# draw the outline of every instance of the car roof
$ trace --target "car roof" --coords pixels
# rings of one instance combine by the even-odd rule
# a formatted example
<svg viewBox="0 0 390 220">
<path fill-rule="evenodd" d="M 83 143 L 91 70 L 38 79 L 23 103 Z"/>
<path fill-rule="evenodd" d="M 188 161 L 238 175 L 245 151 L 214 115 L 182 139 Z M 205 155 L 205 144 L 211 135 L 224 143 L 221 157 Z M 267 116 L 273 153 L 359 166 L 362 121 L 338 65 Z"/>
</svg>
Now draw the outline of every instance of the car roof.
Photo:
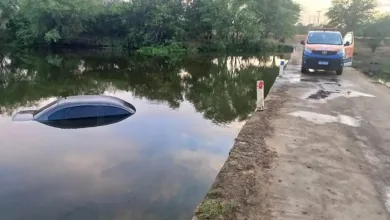
<svg viewBox="0 0 390 220">
<path fill-rule="evenodd" d="M 59 99 L 58 104 L 60 105 L 71 104 L 110 104 L 115 105 L 124 106 L 124 101 L 115 97 L 108 96 L 102 95 L 82 95 L 78 96 L 72 96 L 66 97 Z"/>
<path fill-rule="evenodd" d="M 338 31 L 309 31 L 309 35 L 311 33 L 333 33 L 342 34 Z"/>
</svg>

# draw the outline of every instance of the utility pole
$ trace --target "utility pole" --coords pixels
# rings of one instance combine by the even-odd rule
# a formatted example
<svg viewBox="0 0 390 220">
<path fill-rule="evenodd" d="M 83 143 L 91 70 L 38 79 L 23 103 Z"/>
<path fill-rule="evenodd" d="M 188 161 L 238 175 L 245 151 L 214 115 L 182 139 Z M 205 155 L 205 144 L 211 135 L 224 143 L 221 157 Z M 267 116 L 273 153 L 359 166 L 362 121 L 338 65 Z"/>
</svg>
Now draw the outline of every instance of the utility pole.
<svg viewBox="0 0 390 220">
<path fill-rule="evenodd" d="M 318 15 L 317 25 L 319 28 L 320 22 L 320 15 L 322 11 L 317 11 Z"/>
</svg>

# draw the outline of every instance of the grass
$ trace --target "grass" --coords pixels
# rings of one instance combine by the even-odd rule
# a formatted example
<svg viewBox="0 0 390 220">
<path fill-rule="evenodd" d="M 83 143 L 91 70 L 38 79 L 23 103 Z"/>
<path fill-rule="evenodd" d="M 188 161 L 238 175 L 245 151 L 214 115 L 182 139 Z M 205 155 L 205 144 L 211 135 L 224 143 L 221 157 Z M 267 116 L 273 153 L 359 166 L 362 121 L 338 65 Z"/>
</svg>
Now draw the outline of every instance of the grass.
<svg viewBox="0 0 390 220">
<path fill-rule="evenodd" d="M 222 217 L 226 217 L 236 209 L 236 204 L 233 202 L 228 203 L 224 203 L 218 200 L 205 199 L 201 204 L 198 209 L 197 213 L 196 217 L 197 216 L 198 220 L 215 220 L 222 216 Z"/>
<path fill-rule="evenodd" d="M 355 45 L 355 54 L 354 56 L 353 67 L 371 76 L 382 80 L 386 82 L 390 82 L 390 66 L 389 62 L 390 58 L 390 42 L 387 41 L 385 45 L 381 45 L 373 52 L 367 40 L 356 40 Z"/>
<path fill-rule="evenodd" d="M 386 82 L 390 82 L 390 64 L 388 63 L 383 63 L 381 66 L 382 73 L 381 71 L 380 78 L 382 79 Z M 390 60 L 390 56 L 388 59 Z"/>
<path fill-rule="evenodd" d="M 212 199 L 216 199 L 222 196 L 223 192 L 223 190 L 219 188 L 213 188 L 212 190 L 211 188 L 207 195 L 208 198 Z"/>
</svg>

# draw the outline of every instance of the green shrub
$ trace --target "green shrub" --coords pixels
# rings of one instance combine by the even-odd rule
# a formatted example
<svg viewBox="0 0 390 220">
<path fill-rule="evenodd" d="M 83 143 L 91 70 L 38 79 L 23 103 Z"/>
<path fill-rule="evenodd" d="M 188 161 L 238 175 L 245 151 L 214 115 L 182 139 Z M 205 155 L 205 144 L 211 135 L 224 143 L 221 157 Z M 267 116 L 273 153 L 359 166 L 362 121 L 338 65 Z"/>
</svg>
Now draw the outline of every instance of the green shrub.
<svg viewBox="0 0 390 220">
<path fill-rule="evenodd" d="M 46 43 L 50 44 L 51 43 L 57 43 L 61 38 L 61 36 L 58 30 L 57 29 L 54 29 L 50 30 L 50 31 L 46 33 L 44 38 L 45 38 Z"/>
<path fill-rule="evenodd" d="M 160 56 L 169 57 L 173 56 L 182 55 L 186 52 L 186 50 L 182 44 L 177 42 L 171 42 L 165 45 L 159 46 L 157 46 L 143 47 L 137 50 L 137 52 L 143 55 L 152 56 Z"/>
</svg>

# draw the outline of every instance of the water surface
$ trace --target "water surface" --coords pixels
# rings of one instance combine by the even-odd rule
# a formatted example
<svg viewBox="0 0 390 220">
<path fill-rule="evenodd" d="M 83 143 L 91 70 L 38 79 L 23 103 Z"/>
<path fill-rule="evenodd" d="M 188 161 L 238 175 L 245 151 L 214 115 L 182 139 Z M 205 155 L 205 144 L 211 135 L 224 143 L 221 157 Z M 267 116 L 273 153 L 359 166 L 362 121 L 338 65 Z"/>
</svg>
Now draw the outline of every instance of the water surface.
<svg viewBox="0 0 390 220">
<path fill-rule="evenodd" d="M 189 219 L 197 205 L 203 198 L 226 159 L 239 131 L 255 107 L 256 98 L 255 81 L 262 79 L 266 81 L 267 92 L 277 76 L 279 57 L 273 55 L 243 56 L 202 56 L 177 59 L 123 56 L 101 53 L 75 53 L 45 54 L 10 52 L 0 54 L 0 219 L 15 220 L 116 220 L 141 219 L 145 220 L 166 219 Z M 138 112 L 125 120 L 112 125 L 90 128 L 66 130 L 51 127 L 35 122 L 12 122 L 11 115 L 17 111 L 39 108 L 59 97 L 84 94 L 103 94 L 118 97 L 134 105 Z"/>
</svg>

